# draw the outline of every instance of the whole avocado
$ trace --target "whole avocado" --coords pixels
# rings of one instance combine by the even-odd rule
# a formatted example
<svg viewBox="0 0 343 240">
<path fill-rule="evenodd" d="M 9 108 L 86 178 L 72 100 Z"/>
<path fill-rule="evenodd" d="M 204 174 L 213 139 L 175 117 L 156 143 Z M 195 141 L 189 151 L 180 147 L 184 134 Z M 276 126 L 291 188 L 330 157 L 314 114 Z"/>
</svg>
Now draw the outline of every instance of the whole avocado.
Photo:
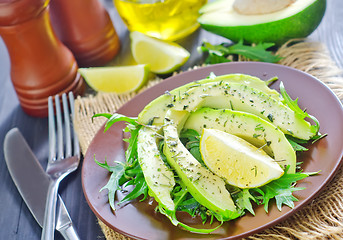
<svg viewBox="0 0 343 240">
<path fill-rule="evenodd" d="M 255 15 L 244 15 L 235 11 L 233 7 L 234 0 L 218 0 L 215 2 L 211 2 L 204 6 L 200 11 L 202 15 L 197 19 L 203 29 L 227 38 L 237 43 L 241 38 L 246 43 L 272 42 L 277 45 L 281 45 L 290 39 L 299 38 L 304 38 L 311 34 L 319 25 L 325 13 L 326 5 L 326 0 L 297 0 L 290 6 L 279 11 L 267 14 Z"/>
</svg>

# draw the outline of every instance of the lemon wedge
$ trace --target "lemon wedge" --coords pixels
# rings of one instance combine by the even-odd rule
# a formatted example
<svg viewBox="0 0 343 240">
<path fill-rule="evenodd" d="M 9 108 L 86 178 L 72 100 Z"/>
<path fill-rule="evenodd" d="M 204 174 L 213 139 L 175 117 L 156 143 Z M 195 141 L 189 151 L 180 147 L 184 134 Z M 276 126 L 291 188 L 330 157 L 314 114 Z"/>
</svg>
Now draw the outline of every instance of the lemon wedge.
<svg viewBox="0 0 343 240">
<path fill-rule="evenodd" d="M 221 177 L 229 184 L 241 188 L 249 188 L 258 187 L 282 176 L 284 172 L 280 166 L 268 155 L 261 149 L 257 148 L 243 139 L 231 134 L 215 129 L 208 129 L 204 128 L 201 136 L 200 145 L 200 150 L 203 160 L 206 165 L 212 172 Z"/>
<path fill-rule="evenodd" d="M 79 72 L 83 77 L 89 86 L 93 89 L 100 92 L 112 92 L 121 94 L 135 91 L 141 88 L 147 82 L 149 74 L 149 66 L 142 64 L 140 65 L 125 66 L 103 67 L 83 68 L 79 68 Z"/>
<path fill-rule="evenodd" d="M 170 73 L 174 71 L 184 64 L 188 59 L 190 55 L 188 51 L 179 45 L 173 42 L 169 42 L 148 36 L 136 31 L 130 32 L 131 44 L 131 49 L 133 57 L 138 64 L 148 64 L 152 72 L 159 74 L 165 74 Z"/>
</svg>

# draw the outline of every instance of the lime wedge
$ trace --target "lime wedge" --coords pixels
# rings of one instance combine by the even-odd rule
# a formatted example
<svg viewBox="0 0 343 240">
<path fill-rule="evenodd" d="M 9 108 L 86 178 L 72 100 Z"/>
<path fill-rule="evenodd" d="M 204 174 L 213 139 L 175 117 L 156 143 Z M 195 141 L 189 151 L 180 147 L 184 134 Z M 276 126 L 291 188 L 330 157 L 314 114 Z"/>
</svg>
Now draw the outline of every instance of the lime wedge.
<svg viewBox="0 0 343 240">
<path fill-rule="evenodd" d="M 284 172 L 280 166 L 268 155 L 261 149 L 257 148 L 243 139 L 231 134 L 215 129 L 208 129 L 204 128 L 202 133 L 200 143 L 200 150 L 203 160 L 206 165 L 212 172 L 221 177 L 229 184 L 241 188 L 249 188 L 258 187 L 282 176 Z"/>
<path fill-rule="evenodd" d="M 81 68 L 78 70 L 85 80 L 90 87 L 95 90 L 101 92 L 127 93 L 135 91 L 141 88 L 147 82 L 149 74 L 149 66 L 142 64 L 140 65 L 127 66 L 105 67 Z"/>
<path fill-rule="evenodd" d="M 136 62 L 140 64 L 148 64 L 152 72 L 159 74 L 165 74 L 170 73 L 174 71 L 184 64 L 188 59 L 190 55 L 188 51 L 176 43 L 164 41 L 156 38 L 153 38 L 136 31 L 130 33 L 131 42 L 131 46 L 132 54 Z"/>
</svg>

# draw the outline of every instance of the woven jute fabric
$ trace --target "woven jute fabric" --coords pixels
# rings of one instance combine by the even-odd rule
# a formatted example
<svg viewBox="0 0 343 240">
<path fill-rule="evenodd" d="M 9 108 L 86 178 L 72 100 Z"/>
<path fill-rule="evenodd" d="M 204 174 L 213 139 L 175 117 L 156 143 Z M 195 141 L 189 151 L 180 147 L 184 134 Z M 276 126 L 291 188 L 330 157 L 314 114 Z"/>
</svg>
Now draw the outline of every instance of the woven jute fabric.
<svg viewBox="0 0 343 240">
<path fill-rule="evenodd" d="M 275 226 L 247 238 L 252 240 L 287 239 L 343 239 L 343 171 L 339 170 L 335 177 L 325 189 L 309 204 L 291 217 Z M 343 83 L 342 72 L 332 60 L 326 48 L 323 44 L 316 42 L 311 42 L 300 39 L 290 41 L 278 49 L 276 53 L 283 57 L 279 64 L 289 66 L 301 70 L 314 76 L 329 86 L 338 97 L 343 101 Z M 100 118 L 91 119 L 95 113 L 113 113 L 121 106 L 138 93 L 132 93 L 123 95 L 119 95 L 111 93 L 99 93 L 95 95 L 89 95 L 77 98 L 75 104 L 75 128 L 79 138 L 82 151 L 85 154 L 90 143 L 95 134 L 104 123 L 105 120 Z M 127 240 L 129 238 L 114 231 L 99 220 L 99 224 L 107 240 Z M 150 81 L 142 91 L 164 80 L 157 78 Z M 240 58 L 239 61 L 245 61 L 246 59 Z"/>
</svg>

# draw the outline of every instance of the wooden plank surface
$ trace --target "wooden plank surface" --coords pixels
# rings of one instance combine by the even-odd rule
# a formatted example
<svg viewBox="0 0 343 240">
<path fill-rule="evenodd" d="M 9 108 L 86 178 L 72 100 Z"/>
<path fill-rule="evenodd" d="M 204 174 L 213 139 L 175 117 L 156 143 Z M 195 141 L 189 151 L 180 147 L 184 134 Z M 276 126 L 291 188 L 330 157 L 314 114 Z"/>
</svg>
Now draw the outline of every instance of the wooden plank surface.
<svg viewBox="0 0 343 240">
<path fill-rule="evenodd" d="M 3 151 L 3 142 L 5 134 L 13 127 L 18 127 L 26 139 L 43 166 L 45 168 L 48 151 L 48 143 L 47 118 L 34 118 L 25 114 L 20 107 L 10 79 L 10 62 L 6 47 L 0 37 L 0 147 L 0 239 L 40 239 L 41 229 L 36 223 L 19 194 L 9 174 L 4 160 Z M 103 235 L 100 230 L 95 217 L 88 206 L 82 192 L 80 174 L 81 166 L 77 171 L 69 176 L 67 180 L 61 183 L 60 192 L 64 200 L 76 227 L 80 235 L 81 239 L 103 239 Z M 343 68 L 343 1 L 337 0 L 327 0 L 327 8 L 324 19 L 316 31 L 309 37 L 311 40 L 318 41 L 325 43 L 333 59 L 339 67 Z M 189 61 L 184 67 L 185 69 L 201 62 L 201 56 L 196 50 L 197 46 L 205 39 L 212 43 L 217 44 L 227 40 L 202 30 L 199 30 L 179 43 L 191 51 L 192 55 Z M 108 8 L 116 29 L 121 39 L 122 47 L 120 55 L 114 61 L 114 63 L 125 64 L 125 55 L 129 50 L 128 32 L 114 9 L 113 4 L 110 0 L 103 0 L 104 5 Z M 62 239 L 59 235 L 58 239 Z"/>
</svg>

